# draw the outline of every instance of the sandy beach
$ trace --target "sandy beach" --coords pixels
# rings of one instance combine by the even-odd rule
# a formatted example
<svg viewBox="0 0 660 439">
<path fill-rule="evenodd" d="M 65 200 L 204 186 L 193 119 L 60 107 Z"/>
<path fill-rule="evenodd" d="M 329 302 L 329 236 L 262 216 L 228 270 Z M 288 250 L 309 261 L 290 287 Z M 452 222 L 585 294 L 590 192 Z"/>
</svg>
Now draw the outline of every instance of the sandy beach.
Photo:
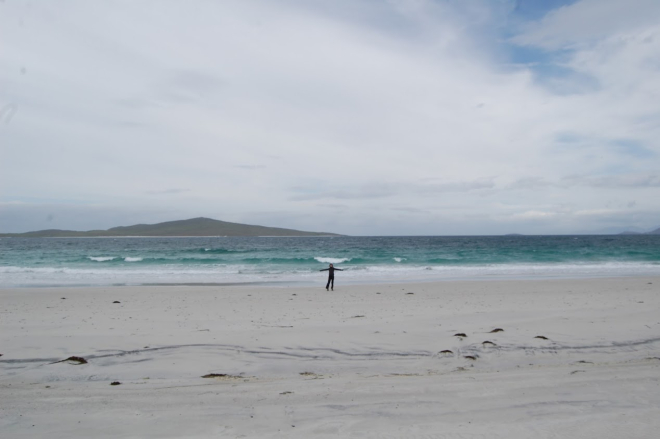
<svg viewBox="0 0 660 439">
<path fill-rule="evenodd" d="M 340 279 L 334 293 L 319 287 L 207 286 L 169 286 L 0 289 L 0 430 L 6 438 L 122 437 L 347 438 L 652 438 L 660 428 L 660 277 L 631 277 L 610 279 L 478 281 L 342 286 Z M 79 356 L 88 363 L 60 360 Z"/>
</svg>

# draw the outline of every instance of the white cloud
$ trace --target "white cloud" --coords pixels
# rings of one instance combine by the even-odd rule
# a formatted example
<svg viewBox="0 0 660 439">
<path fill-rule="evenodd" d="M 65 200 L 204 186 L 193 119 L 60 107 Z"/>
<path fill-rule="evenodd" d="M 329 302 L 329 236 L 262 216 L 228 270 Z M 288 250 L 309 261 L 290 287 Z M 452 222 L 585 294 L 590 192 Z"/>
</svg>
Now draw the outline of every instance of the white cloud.
<svg viewBox="0 0 660 439">
<path fill-rule="evenodd" d="M 641 228 L 655 226 L 650 212 L 660 213 L 657 180 L 660 128 L 659 33 L 656 2 L 640 2 L 626 10 L 620 2 L 584 0 L 557 10 L 518 29 L 504 29 L 506 5 L 484 2 L 393 1 L 389 2 L 340 1 L 327 3 L 247 1 L 209 2 L 154 1 L 99 3 L 74 0 L 28 6 L 19 2 L 0 3 L 0 38 L 7 43 L 0 54 L 0 152 L 0 201 L 21 200 L 66 210 L 66 200 L 123 212 L 112 225 L 126 225 L 139 216 L 143 222 L 208 215 L 224 220 L 345 233 L 492 233 L 533 230 L 544 233 L 577 231 L 573 211 L 603 209 L 607 203 L 637 203 L 625 212 L 648 212 L 635 220 Z M 544 51 L 562 50 L 562 56 L 547 62 L 574 74 L 557 74 L 538 66 L 511 65 L 504 55 L 513 43 Z M 26 230 L 28 210 L 4 217 L 4 230 Z M 574 207 L 541 226 L 531 212 L 549 212 L 567 205 Z M 98 209 L 89 208 L 78 224 L 83 228 L 100 228 Z M 390 222 L 383 223 L 383 212 L 396 212 Z"/>
</svg>

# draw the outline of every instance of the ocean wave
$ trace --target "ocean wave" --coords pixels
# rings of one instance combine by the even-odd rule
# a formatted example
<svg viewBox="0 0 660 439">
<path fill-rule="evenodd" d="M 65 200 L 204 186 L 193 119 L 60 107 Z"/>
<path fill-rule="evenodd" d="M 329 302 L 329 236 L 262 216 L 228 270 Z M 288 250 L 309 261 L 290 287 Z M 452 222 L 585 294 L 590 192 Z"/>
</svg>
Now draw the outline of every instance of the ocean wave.
<svg viewBox="0 0 660 439">
<path fill-rule="evenodd" d="M 343 262 L 347 262 L 352 260 L 352 258 L 341 258 L 321 257 L 314 257 L 315 260 L 322 263 L 327 263 L 338 264 Z"/>
<path fill-rule="evenodd" d="M 209 266 L 197 265 L 199 266 L 190 266 L 183 268 L 177 265 L 164 265 L 156 266 L 150 265 L 144 266 L 136 265 L 135 268 L 127 268 L 116 265 L 102 266 L 100 265 L 96 268 L 88 268 L 71 266 L 55 267 L 30 267 L 10 266 L 0 267 L 0 274 L 19 274 L 24 273 L 47 274 L 60 273 L 64 274 L 97 276 L 100 275 L 138 275 L 142 274 L 153 275 L 191 274 L 194 275 L 213 274 L 238 273 L 240 266 L 225 266 L 221 265 Z"/>
<path fill-rule="evenodd" d="M 205 253 L 219 254 L 223 254 L 234 253 L 230 250 L 225 249 L 221 248 L 205 248 L 202 250 L 200 250 L 200 252 Z"/>
<path fill-rule="evenodd" d="M 397 262 L 401 262 L 407 260 L 407 258 L 395 257 L 392 259 Z"/>
<path fill-rule="evenodd" d="M 250 250 L 233 250 L 222 248 L 217 248 L 205 247 L 203 248 L 191 250 L 186 250 L 189 252 L 199 253 L 222 254 L 231 254 L 251 252 Z"/>
<path fill-rule="evenodd" d="M 126 262 L 138 262 L 143 261 L 143 258 L 141 257 L 125 257 L 124 260 Z"/>
<path fill-rule="evenodd" d="M 7 274 L 13 274 L 32 273 L 43 274 L 62 273 L 66 273 L 69 269 L 65 267 L 31 267 L 9 266 L 0 267 L 0 273 Z"/>
<path fill-rule="evenodd" d="M 99 262 L 111 261 L 115 259 L 116 259 L 116 257 L 108 256 L 103 256 L 97 257 L 89 256 L 88 259 Z"/>
</svg>

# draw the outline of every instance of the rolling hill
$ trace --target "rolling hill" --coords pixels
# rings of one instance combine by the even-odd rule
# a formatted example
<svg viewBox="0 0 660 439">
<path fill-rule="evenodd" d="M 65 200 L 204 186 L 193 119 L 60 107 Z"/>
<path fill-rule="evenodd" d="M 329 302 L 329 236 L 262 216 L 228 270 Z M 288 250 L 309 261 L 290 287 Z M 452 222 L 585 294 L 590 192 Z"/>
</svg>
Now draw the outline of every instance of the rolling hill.
<svg viewBox="0 0 660 439">
<path fill-rule="evenodd" d="M 51 229 L 22 233 L 0 234 L 0 237 L 124 237 L 147 236 L 261 236 L 341 236 L 333 233 L 300 231 L 298 230 L 233 223 L 200 217 L 191 219 L 165 222 L 154 224 L 141 224 L 116 227 L 105 230 L 77 231 Z"/>
</svg>

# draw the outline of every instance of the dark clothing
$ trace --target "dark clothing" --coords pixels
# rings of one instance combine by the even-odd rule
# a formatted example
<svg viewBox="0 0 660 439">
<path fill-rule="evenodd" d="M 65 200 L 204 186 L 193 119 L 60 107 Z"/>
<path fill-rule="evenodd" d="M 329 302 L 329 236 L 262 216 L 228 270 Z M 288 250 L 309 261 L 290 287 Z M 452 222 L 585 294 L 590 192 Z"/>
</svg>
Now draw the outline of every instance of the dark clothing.
<svg viewBox="0 0 660 439">
<path fill-rule="evenodd" d="M 328 268 L 320 270 L 318 271 L 329 271 L 329 277 L 332 278 L 334 277 L 334 271 L 343 271 L 343 270 L 332 267 Z"/>
<path fill-rule="evenodd" d="M 326 289 L 328 289 L 328 287 L 332 285 L 332 289 L 334 286 L 334 271 L 343 271 L 343 270 L 332 267 L 329 268 L 320 270 L 318 271 L 329 271 L 329 275 L 327 284 L 326 285 Z"/>
</svg>

